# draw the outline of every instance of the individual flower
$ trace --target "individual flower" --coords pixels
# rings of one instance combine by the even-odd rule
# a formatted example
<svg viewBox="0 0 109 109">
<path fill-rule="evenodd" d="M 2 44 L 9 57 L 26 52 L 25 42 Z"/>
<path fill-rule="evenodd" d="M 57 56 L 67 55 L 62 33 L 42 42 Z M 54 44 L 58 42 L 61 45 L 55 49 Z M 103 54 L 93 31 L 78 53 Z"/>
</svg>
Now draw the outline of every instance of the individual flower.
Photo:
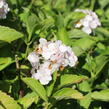
<svg viewBox="0 0 109 109">
<path fill-rule="evenodd" d="M 39 56 L 35 53 L 37 52 L 33 52 L 28 55 L 28 59 L 30 62 L 32 66 L 32 67 L 37 69 L 38 68 L 39 60 Z"/>
<path fill-rule="evenodd" d="M 81 28 L 82 26 L 82 29 L 85 33 L 90 34 L 91 34 L 92 30 L 98 27 L 99 26 L 101 26 L 101 24 L 98 18 L 98 17 L 95 12 L 93 12 L 90 10 L 76 9 L 75 12 L 81 12 L 85 14 L 86 16 L 80 20 L 80 21 L 76 23 L 75 27 L 77 28 Z"/>
<path fill-rule="evenodd" d="M 37 71 L 37 73 L 35 73 L 31 76 L 34 78 L 40 81 L 41 84 L 45 85 L 49 83 L 50 80 L 51 82 L 52 78 L 51 74 L 52 72 L 50 68 L 49 69 L 50 63 L 51 62 L 46 61 L 45 63 L 44 61 L 44 65 L 43 63 Z"/>
<path fill-rule="evenodd" d="M 9 10 L 8 4 L 4 1 L 6 0 L 0 0 L 0 19 L 5 19 L 6 17 L 6 15 L 10 9 Z"/>
<path fill-rule="evenodd" d="M 39 41 L 39 45 L 37 47 L 35 51 L 29 54 L 28 59 L 30 62 L 33 68 L 32 69 L 32 73 L 33 71 L 32 77 L 40 81 L 41 84 L 45 85 L 49 83 L 52 79 L 52 76 L 53 72 L 60 70 L 58 69 L 62 70 L 67 66 L 74 67 L 76 65 L 77 59 L 77 58 L 74 53 L 70 47 L 63 44 L 60 40 L 56 41 L 52 42 L 54 41 L 47 41 L 46 39 L 42 38 Z"/>
<path fill-rule="evenodd" d="M 57 52 L 58 52 L 58 45 L 55 43 L 45 41 L 47 40 L 42 38 L 38 41 L 40 42 L 39 47 L 38 49 L 42 51 L 38 53 L 42 54 L 42 56 L 46 59 L 50 59 L 51 56 Z"/>
</svg>

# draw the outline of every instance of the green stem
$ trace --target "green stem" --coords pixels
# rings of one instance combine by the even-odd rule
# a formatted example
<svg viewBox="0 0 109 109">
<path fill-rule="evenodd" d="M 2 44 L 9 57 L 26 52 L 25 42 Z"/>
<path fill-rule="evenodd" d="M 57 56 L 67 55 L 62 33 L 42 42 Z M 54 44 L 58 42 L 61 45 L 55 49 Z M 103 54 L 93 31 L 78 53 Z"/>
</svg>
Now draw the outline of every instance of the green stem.
<svg viewBox="0 0 109 109">
<path fill-rule="evenodd" d="M 26 48 L 25 59 L 28 55 L 29 44 L 28 43 Z"/>
<path fill-rule="evenodd" d="M 91 0 L 91 8 L 90 6 L 91 10 L 94 10 L 94 8 L 96 0 Z"/>
<path fill-rule="evenodd" d="M 47 101 L 44 106 L 44 109 L 49 109 L 49 103 Z"/>
<path fill-rule="evenodd" d="M 20 67 L 18 57 L 18 55 L 15 55 L 16 68 L 18 73 L 18 76 L 19 88 L 20 86 L 19 93 L 21 89 L 21 82 L 20 71 Z M 20 93 L 19 96 L 20 98 Z"/>
<path fill-rule="evenodd" d="M 25 53 L 25 59 L 28 55 L 29 46 L 30 46 L 32 42 L 32 41 L 29 40 L 26 45 L 27 45 Z"/>
</svg>

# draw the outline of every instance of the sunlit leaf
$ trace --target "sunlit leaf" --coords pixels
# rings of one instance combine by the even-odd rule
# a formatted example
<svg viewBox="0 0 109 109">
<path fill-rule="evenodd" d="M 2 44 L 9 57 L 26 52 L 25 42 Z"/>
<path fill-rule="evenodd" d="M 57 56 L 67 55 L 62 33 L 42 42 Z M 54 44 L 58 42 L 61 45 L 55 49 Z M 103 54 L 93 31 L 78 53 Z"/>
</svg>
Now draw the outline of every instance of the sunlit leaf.
<svg viewBox="0 0 109 109">
<path fill-rule="evenodd" d="M 87 60 L 87 63 L 82 67 L 88 70 L 90 72 L 92 72 L 97 76 L 99 73 L 103 68 L 109 60 L 108 56 L 102 55 L 102 54 L 92 59 Z"/>
<path fill-rule="evenodd" d="M 22 105 L 24 109 L 30 107 L 32 103 L 38 101 L 38 95 L 34 92 L 30 93 L 29 93 L 22 98 L 21 97 L 18 101 L 18 103 Z"/>
<path fill-rule="evenodd" d="M 84 98 L 79 101 L 81 107 L 85 107 L 83 108 L 88 109 L 92 101 L 91 96 L 91 94 L 89 92 L 88 94 L 84 96 Z"/>
<path fill-rule="evenodd" d="M 70 98 L 75 99 L 82 99 L 83 97 L 83 95 L 79 92 L 78 91 L 71 88 L 64 88 L 60 90 L 59 90 L 55 93 L 53 95 L 54 98 L 58 100 L 65 99 L 72 99 Z"/>
<path fill-rule="evenodd" d="M 84 80 L 89 79 L 85 76 L 81 76 L 70 74 L 65 74 L 61 76 L 60 79 L 60 83 L 59 87 L 63 87 L 62 86 L 71 84 L 78 83 Z"/>
<path fill-rule="evenodd" d="M 44 88 L 36 79 L 32 78 L 28 78 L 30 77 L 26 78 L 22 78 L 22 79 L 25 83 L 26 84 L 34 91 L 44 100 L 47 101 L 47 97 L 46 92 Z"/>
<path fill-rule="evenodd" d="M 11 42 L 18 39 L 24 37 L 22 36 L 24 35 L 19 32 L 15 30 L 8 27 L 2 26 L 0 26 L 0 40 L 6 42 L 10 43 Z"/>
<path fill-rule="evenodd" d="M 108 101 L 109 103 L 109 89 L 105 89 L 105 90 L 98 91 L 94 91 L 91 95 L 92 98 L 96 100 L 104 101 Z"/>
<path fill-rule="evenodd" d="M 70 38 L 79 38 L 86 37 L 90 37 L 90 36 L 81 30 L 77 29 L 72 29 L 74 30 L 69 31 L 69 33 L 68 33 Z"/>
<path fill-rule="evenodd" d="M 1 91 L 0 92 L 0 104 L 4 105 L 2 106 L 6 108 L 2 108 L 5 109 L 23 109 L 19 106 L 21 105 L 18 105 L 16 101 L 11 97 L 5 93 Z"/>
<path fill-rule="evenodd" d="M 54 88 L 54 85 L 56 81 L 57 77 L 57 72 L 54 72 L 53 76 L 53 80 L 51 82 L 47 87 L 47 96 L 50 96 L 51 95 Z"/>
<path fill-rule="evenodd" d="M 96 41 L 88 37 L 84 37 L 86 38 L 79 39 L 73 43 L 72 41 L 73 50 L 77 56 L 79 56 L 85 52 L 87 51 L 85 50 L 89 50 L 92 46 L 93 47 L 95 43 L 96 45 Z"/>
</svg>

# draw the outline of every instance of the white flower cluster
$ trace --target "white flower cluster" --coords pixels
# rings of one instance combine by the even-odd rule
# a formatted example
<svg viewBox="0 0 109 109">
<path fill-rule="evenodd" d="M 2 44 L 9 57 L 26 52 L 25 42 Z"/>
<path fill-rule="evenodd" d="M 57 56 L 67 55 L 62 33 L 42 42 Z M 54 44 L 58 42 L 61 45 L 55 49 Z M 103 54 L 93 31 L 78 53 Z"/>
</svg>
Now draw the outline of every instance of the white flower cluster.
<svg viewBox="0 0 109 109">
<path fill-rule="evenodd" d="M 72 67 L 75 66 L 76 62 L 77 62 L 77 58 L 70 47 L 65 45 L 59 40 L 55 41 L 56 42 L 48 41 L 47 43 L 47 40 L 43 38 L 42 37 L 39 41 L 40 43 L 35 51 L 29 54 L 28 59 L 30 62 L 32 66 L 33 67 L 32 72 L 35 72 L 32 75 L 32 77 L 40 81 L 41 84 L 45 85 L 49 83 L 49 81 L 53 80 L 52 79 L 52 76 L 53 72 L 58 71 L 56 70 L 62 69 L 60 70 L 64 69 L 64 67 L 68 66 L 68 65 Z"/>
<path fill-rule="evenodd" d="M 93 31 L 91 30 L 94 29 L 98 27 L 99 26 L 101 26 L 101 24 L 98 18 L 98 17 L 95 12 L 93 12 L 90 10 L 76 9 L 75 12 L 81 12 L 85 14 L 86 14 L 86 16 L 78 22 L 75 26 L 77 28 L 83 27 L 82 28 L 82 30 L 88 34 L 89 34 Z"/>
<path fill-rule="evenodd" d="M 8 4 L 4 1 L 6 0 L 0 0 L 0 19 L 5 19 L 6 17 L 6 15 L 10 9 L 9 10 Z"/>
</svg>

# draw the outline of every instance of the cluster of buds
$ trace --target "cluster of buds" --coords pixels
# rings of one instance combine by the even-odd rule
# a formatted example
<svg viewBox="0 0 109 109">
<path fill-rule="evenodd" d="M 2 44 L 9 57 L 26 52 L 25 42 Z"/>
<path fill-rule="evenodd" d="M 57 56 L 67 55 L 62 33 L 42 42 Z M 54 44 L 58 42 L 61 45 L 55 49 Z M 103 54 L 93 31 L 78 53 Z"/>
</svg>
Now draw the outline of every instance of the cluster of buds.
<svg viewBox="0 0 109 109">
<path fill-rule="evenodd" d="M 6 15 L 10 9 L 9 10 L 8 4 L 4 1 L 6 0 L 0 0 L 0 19 L 5 19 L 6 17 Z"/>
<path fill-rule="evenodd" d="M 77 28 L 78 28 L 82 27 L 82 29 L 85 33 L 90 34 L 91 34 L 92 30 L 98 27 L 99 26 L 101 26 L 101 24 L 98 18 L 98 17 L 95 12 L 93 12 L 90 10 L 76 9 L 75 12 L 81 12 L 85 14 L 86 16 L 83 18 L 78 22 L 77 23 L 75 26 Z"/>
<path fill-rule="evenodd" d="M 52 76 L 53 72 L 64 69 L 67 65 L 68 66 L 74 67 L 77 61 L 77 58 L 74 53 L 70 47 L 65 45 L 59 40 L 55 41 L 56 42 L 50 41 L 45 40 L 47 39 L 42 38 L 39 40 L 39 44 L 35 51 L 29 54 L 28 59 L 30 62 L 33 68 L 32 71 L 32 77 L 40 81 L 41 84 L 45 85 L 49 83 L 52 79 Z"/>
</svg>

